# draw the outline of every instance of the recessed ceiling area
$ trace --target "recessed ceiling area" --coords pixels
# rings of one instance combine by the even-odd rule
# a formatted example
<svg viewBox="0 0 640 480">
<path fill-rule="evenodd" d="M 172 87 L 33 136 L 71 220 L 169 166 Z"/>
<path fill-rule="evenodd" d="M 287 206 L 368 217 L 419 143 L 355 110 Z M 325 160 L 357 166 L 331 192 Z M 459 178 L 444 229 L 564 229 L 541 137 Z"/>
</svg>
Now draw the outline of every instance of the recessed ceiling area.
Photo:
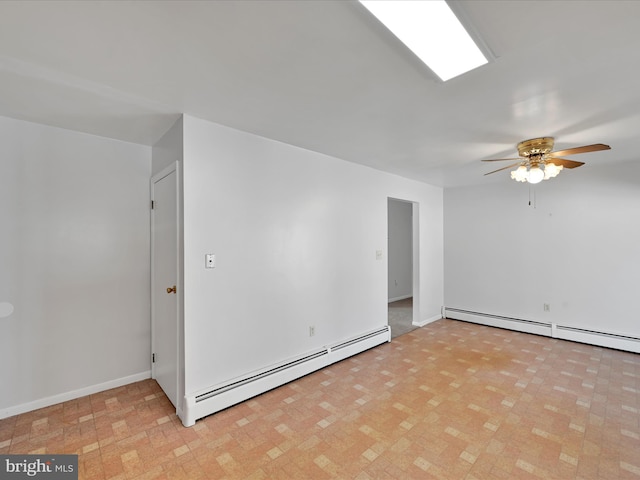
<svg viewBox="0 0 640 480">
<path fill-rule="evenodd" d="M 446 82 L 441 81 L 356 0 L 260 1 L 184 1 L 0 2 L 0 115 L 151 146 L 182 113 L 187 114 L 389 172 L 444 187 L 510 180 L 507 173 L 483 177 L 489 169 L 480 159 L 515 156 L 517 143 L 528 138 L 554 136 L 557 150 L 600 142 L 611 145 L 613 151 L 590 153 L 588 168 L 637 160 L 635 139 L 640 128 L 640 89 L 636 86 L 640 53 L 640 1 L 450 1 L 452 9 L 493 54 L 494 61 Z"/>
</svg>

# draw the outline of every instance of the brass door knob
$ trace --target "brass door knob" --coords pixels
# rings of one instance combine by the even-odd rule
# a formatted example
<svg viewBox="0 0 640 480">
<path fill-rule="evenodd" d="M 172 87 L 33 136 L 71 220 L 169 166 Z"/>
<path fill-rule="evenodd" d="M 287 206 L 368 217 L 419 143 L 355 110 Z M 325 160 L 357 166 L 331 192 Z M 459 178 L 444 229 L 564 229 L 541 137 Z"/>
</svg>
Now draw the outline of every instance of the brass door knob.
<svg viewBox="0 0 640 480">
<path fill-rule="evenodd" d="M 174 293 L 174 295 L 177 291 L 175 284 L 173 287 L 168 287 L 166 290 L 168 295 L 169 294 Z"/>
</svg>

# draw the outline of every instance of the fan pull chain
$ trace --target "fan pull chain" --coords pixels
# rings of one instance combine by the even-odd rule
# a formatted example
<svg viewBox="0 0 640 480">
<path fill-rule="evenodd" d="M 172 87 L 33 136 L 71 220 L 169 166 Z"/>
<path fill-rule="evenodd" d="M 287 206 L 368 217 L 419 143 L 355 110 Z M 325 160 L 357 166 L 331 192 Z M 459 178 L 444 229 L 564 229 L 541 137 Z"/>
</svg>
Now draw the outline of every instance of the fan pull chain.
<svg viewBox="0 0 640 480">
<path fill-rule="evenodd" d="M 529 186 L 529 200 L 528 205 L 534 207 L 532 208 L 536 209 L 536 194 L 535 187 L 532 187 L 530 184 Z M 532 196 L 533 198 L 533 203 L 532 200 Z M 533 192 L 533 196 L 532 194 Z"/>
</svg>

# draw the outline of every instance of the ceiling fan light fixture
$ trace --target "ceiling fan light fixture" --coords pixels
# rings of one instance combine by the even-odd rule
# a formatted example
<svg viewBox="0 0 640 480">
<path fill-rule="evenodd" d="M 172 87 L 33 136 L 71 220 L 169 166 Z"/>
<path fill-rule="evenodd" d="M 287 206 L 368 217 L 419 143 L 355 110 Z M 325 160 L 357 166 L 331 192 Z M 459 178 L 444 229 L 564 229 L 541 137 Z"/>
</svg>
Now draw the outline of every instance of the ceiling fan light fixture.
<svg viewBox="0 0 640 480">
<path fill-rule="evenodd" d="M 561 165 L 556 165 L 552 163 L 547 163 L 543 164 L 537 164 L 528 169 L 527 165 L 521 165 L 515 170 L 511 171 L 511 178 L 519 182 L 527 182 L 533 184 L 539 183 L 543 180 L 556 177 L 564 167 Z"/>
</svg>

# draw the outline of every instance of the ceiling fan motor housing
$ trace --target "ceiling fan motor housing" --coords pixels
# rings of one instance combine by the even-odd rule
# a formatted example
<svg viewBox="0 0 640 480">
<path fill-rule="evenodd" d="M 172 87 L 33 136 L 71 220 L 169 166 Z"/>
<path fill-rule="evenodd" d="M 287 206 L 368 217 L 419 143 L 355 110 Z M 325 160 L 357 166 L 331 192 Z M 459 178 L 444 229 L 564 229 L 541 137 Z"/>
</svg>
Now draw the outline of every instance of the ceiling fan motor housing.
<svg viewBox="0 0 640 480">
<path fill-rule="evenodd" d="M 554 146 L 554 137 L 542 137 L 527 140 L 520 142 L 517 146 L 519 154 L 522 157 L 528 158 L 532 156 L 543 156 L 551 152 Z"/>
</svg>

